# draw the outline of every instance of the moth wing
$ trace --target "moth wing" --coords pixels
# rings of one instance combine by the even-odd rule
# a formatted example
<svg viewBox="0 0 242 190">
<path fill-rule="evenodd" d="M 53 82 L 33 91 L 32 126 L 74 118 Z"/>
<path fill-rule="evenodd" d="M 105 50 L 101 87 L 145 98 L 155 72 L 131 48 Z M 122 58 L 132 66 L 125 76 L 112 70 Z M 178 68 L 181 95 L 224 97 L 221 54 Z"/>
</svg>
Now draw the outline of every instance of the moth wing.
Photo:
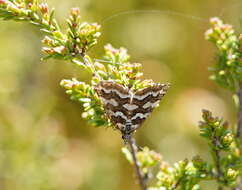
<svg viewBox="0 0 242 190">
<path fill-rule="evenodd" d="M 128 114 L 129 114 L 125 108 L 122 106 L 130 102 L 130 98 L 131 96 L 129 92 L 129 89 L 115 82 L 111 81 L 102 81 L 96 86 L 95 90 L 100 98 L 103 104 L 107 116 L 115 126 L 121 130 L 125 128 L 125 125 L 128 118 Z"/>
<path fill-rule="evenodd" d="M 133 126 L 135 126 L 138 128 L 146 119 L 151 113 L 154 109 L 159 103 L 161 99 L 166 93 L 169 87 L 169 84 L 163 84 L 155 83 L 155 84 L 149 87 L 136 91 L 133 96 L 132 103 L 133 104 L 138 106 L 138 108 L 133 111 L 132 114 L 131 121 Z"/>
</svg>

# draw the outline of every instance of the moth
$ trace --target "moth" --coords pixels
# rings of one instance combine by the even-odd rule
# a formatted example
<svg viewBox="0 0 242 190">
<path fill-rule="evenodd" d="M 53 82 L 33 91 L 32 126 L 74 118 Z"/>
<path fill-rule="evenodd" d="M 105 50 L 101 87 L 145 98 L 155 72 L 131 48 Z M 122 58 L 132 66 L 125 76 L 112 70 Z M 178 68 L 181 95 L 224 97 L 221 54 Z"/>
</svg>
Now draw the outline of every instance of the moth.
<svg viewBox="0 0 242 190">
<path fill-rule="evenodd" d="M 124 86 L 113 81 L 101 81 L 95 88 L 95 90 L 102 102 L 107 116 L 115 127 L 117 130 L 121 131 L 123 139 L 128 139 L 136 129 L 138 129 L 159 103 L 162 97 L 166 94 L 169 84 L 162 84 L 156 83 L 149 87 L 135 91 L 132 90 Z"/>
</svg>

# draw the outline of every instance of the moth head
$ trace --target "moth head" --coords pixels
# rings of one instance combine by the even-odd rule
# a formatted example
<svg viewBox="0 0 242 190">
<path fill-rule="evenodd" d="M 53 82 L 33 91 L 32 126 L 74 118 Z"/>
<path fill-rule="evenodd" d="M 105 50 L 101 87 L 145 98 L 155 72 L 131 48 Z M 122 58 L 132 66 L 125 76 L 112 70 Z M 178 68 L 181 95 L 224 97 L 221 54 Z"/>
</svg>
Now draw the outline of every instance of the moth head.
<svg viewBox="0 0 242 190">
<path fill-rule="evenodd" d="M 131 133 L 132 131 L 132 124 L 129 120 L 125 125 L 125 129 L 126 133 Z"/>
</svg>

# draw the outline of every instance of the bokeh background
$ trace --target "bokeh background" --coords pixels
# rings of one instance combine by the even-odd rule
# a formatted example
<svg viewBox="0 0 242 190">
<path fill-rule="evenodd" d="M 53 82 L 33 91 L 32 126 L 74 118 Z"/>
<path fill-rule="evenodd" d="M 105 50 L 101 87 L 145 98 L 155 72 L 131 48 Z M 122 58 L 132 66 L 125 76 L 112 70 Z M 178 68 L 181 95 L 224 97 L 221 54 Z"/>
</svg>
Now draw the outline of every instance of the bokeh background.
<svg viewBox="0 0 242 190">
<path fill-rule="evenodd" d="M 133 170 L 121 153 L 122 141 L 118 132 L 110 129 L 90 127 L 81 117 L 82 109 L 76 102 L 72 102 L 59 85 L 60 79 L 76 77 L 80 80 L 88 81 L 88 75 L 71 64 L 65 62 L 55 61 L 41 62 L 41 40 L 43 36 L 38 29 L 26 23 L 20 23 L 0 21 L 0 190 L 109 190 L 138 189 L 134 179 Z M 241 32 L 240 22 L 242 5 L 241 0 L 190 0 L 184 1 L 148 0 L 48 0 L 49 5 L 56 8 L 56 14 L 59 21 L 63 23 L 68 14 L 71 7 L 80 7 L 83 21 L 97 22 L 102 25 L 102 34 L 98 44 L 91 50 L 90 54 L 96 57 L 102 56 L 104 44 L 110 43 L 116 47 L 122 46 L 128 48 L 132 62 L 142 62 L 145 78 L 151 78 L 157 82 L 169 82 L 173 85 L 159 106 L 136 134 L 138 143 L 142 146 L 147 146 L 161 153 L 164 159 L 172 163 L 198 154 L 210 161 L 208 146 L 204 140 L 200 138 L 197 125 L 201 117 L 201 109 L 206 108 L 223 117 L 233 125 L 235 121 L 235 108 L 232 103 L 231 94 L 220 88 L 208 79 L 209 75 L 207 68 L 215 62 L 215 49 L 212 44 L 204 40 L 204 32 L 209 27 L 208 18 L 215 16 L 219 16 L 227 22 L 233 24 L 237 32 Z M 212 189 L 214 185 L 210 182 L 203 184 L 204 189 Z"/>
</svg>

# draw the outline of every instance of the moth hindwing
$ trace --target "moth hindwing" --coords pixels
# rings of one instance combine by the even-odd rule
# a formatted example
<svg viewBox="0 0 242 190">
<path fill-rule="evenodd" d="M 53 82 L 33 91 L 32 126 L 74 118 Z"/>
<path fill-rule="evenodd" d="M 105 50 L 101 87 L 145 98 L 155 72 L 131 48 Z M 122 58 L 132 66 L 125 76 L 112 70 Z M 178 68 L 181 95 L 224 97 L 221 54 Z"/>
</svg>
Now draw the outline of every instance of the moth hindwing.
<svg viewBox="0 0 242 190">
<path fill-rule="evenodd" d="M 113 81 L 101 81 L 95 88 L 96 91 L 102 102 L 107 116 L 115 127 L 122 132 L 123 135 L 128 135 L 140 127 L 142 123 L 143 123 L 153 110 L 159 103 L 160 99 L 165 95 L 167 90 L 169 86 L 168 84 L 162 84 L 156 83 L 149 87 L 135 91 L 133 91 L 128 88 Z"/>
</svg>

